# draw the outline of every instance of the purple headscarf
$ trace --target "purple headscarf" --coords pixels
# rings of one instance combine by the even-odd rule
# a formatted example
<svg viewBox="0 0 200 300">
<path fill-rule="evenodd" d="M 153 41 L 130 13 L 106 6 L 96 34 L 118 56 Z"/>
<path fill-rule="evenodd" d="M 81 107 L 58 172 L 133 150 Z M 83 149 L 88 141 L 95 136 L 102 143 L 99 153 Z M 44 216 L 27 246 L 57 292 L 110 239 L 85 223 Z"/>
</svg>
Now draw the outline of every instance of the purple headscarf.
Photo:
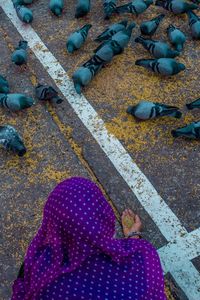
<svg viewBox="0 0 200 300">
<path fill-rule="evenodd" d="M 55 283 L 59 284 L 59 278 L 68 277 L 79 271 L 83 278 L 88 273 L 89 266 L 87 266 L 87 273 L 84 267 L 91 258 L 98 257 L 98 263 L 106 265 L 103 269 L 107 273 L 106 269 L 117 268 L 120 266 L 124 270 L 128 268 L 128 274 L 133 280 L 132 285 L 137 287 L 138 284 L 143 287 L 139 292 L 139 297 L 132 295 L 132 299 L 165 300 L 163 275 L 159 258 L 156 251 L 150 243 L 142 239 L 117 239 L 114 237 L 115 229 L 115 217 L 112 209 L 106 200 L 98 186 L 89 180 L 83 178 L 76 177 L 65 180 L 56 186 L 49 196 L 44 208 L 43 221 L 41 227 L 29 246 L 25 259 L 23 278 L 19 278 L 14 282 L 12 300 L 31 300 L 47 298 L 39 296 L 43 292 L 51 285 Z M 74 297 L 74 294 L 70 295 L 68 290 L 68 299 L 95 299 L 89 296 Z M 114 295 L 109 297 L 97 298 L 96 299 L 115 299 Z M 129 283 L 127 278 L 123 274 L 123 279 Z M 110 280 L 110 290 L 114 289 Z M 110 259 L 108 263 L 105 262 L 106 257 Z M 120 288 L 121 279 L 119 278 L 118 284 Z M 104 286 L 101 286 L 101 293 L 103 292 Z M 82 289 L 87 288 L 83 283 Z M 121 297 L 116 299 L 130 299 Z M 67 256 L 67 264 L 65 262 Z"/>
</svg>

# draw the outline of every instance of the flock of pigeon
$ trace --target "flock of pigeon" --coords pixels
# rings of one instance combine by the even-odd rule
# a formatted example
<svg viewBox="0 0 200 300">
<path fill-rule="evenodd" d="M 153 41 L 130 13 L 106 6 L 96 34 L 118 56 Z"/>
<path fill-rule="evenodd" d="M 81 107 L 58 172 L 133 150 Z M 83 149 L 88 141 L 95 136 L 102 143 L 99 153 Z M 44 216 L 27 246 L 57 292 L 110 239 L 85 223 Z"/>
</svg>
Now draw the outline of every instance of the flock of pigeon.
<svg viewBox="0 0 200 300">
<path fill-rule="evenodd" d="M 161 41 L 151 39 L 154 34 L 165 16 L 166 15 L 162 13 L 150 20 L 142 22 L 140 26 L 141 35 L 136 38 L 135 42 L 140 44 L 155 58 L 149 59 L 140 59 L 136 60 L 135 64 L 155 73 L 166 76 L 171 76 L 177 74 L 185 69 L 185 65 L 177 61 L 175 58 L 180 55 L 186 41 L 186 36 L 180 29 L 171 24 L 167 29 L 167 35 L 174 49 L 171 48 L 168 43 Z M 128 45 L 132 32 L 136 25 L 133 21 L 128 25 L 128 20 L 123 20 L 119 22 L 112 24 L 94 40 L 101 44 L 95 49 L 92 57 L 74 72 L 72 77 L 77 94 L 81 94 L 82 88 L 89 84 L 93 77 L 107 64 L 112 60 L 114 56 L 121 54 Z M 182 0 L 156 0 L 155 5 L 163 8 L 177 15 L 186 13 L 188 17 L 191 34 L 194 39 L 200 39 L 200 18 L 192 11 L 200 8 L 199 7 L 200 0 L 192 0 L 193 3 Z M 164 116 L 170 116 L 176 118 L 181 118 L 182 114 L 178 107 L 147 101 L 140 101 L 137 105 L 128 107 L 126 112 L 141 120 L 146 120 Z M 21 94 L 11 94 L 7 80 L 0 74 L 0 105 L 7 108 L 12 111 L 18 111 L 31 106 L 35 103 L 33 99 Z M 103 0 L 103 6 L 105 15 L 105 19 L 109 19 L 113 14 L 118 14 L 129 13 L 137 16 L 147 10 L 149 6 L 153 4 L 153 0 L 134 0 L 127 4 L 120 6 L 116 5 L 117 0 Z M 0 142 L 6 149 L 11 150 L 21 156 L 27 152 L 22 139 L 15 129 L 11 125 L 0 126 Z M 66 44 L 67 52 L 72 53 L 81 48 L 87 38 L 89 31 L 92 26 L 91 24 L 86 24 L 81 28 L 72 33 L 68 38 Z M 32 11 L 25 5 L 31 4 L 34 0 L 12 0 L 16 12 L 20 20 L 25 23 L 30 23 L 33 19 Z M 40 100 L 50 100 L 51 102 L 59 104 L 63 101 L 55 90 L 50 86 L 38 85 L 35 90 L 36 97 Z M 178 129 L 171 132 L 174 137 L 183 136 L 193 139 L 200 139 L 200 120 Z M 12 61 L 17 65 L 24 65 L 27 61 L 27 41 L 20 41 L 18 46 L 12 55 Z M 75 17 L 78 18 L 85 16 L 90 10 L 90 0 L 78 0 L 75 11 Z M 64 0 L 50 0 L 49 5 L 50 10 L 57 16 L 61 16 L 64 5 Z M 186 105 L 188 109 L 200 108 L 200 99 L 198 99 Z"/>
</svg>

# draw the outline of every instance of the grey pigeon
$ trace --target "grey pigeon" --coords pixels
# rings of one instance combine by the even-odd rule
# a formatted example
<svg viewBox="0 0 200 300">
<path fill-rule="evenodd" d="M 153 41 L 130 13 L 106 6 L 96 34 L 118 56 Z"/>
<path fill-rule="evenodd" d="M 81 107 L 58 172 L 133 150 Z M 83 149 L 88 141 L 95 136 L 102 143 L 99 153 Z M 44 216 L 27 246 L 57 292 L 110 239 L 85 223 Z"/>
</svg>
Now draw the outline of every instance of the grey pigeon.
<svg viewBox="0 0 200 300">
<path fill-rule="evenodd" d="M 138 119 L 143 120 L 153 119 L 159 117 L 168 116 L 176 118 L 181 118 L 182 114 L 179 109 L 178 107 L 167 105 L 159 103 L 152 102 L 148 101 L 142 101 L 137 104 L 137 105 L 128 107 L 127 112 L 128 113 L 132 115 Z"/>
<path fill-rule="evenodd" d="M 38 84 L 36 88 L 35 89 L 35 94 L 38 99 L 43 101 L 47 101 L 48 100 L 53 103 L 58 104 L 62 103 L 64 101 L 58 95 L 58 93 L 53 87 L 44 85 Z"/>
<path fill-rule="evenodd" d="M 92 58 L 75 71 L 72 77 L 74 84 L 75 89 L 78 94 L 81 94 L 82 90 L 82 88 L 90 83 L 90 82 L 96 74 L 100 71 L 103 66 L 103 64 L 95 63 L 94 58 Z"/>
<path fill-rule="evenodd" d="M 114 12 L 115 12 L 116 8 L 116 1 L 118 0 L 104 0 L 103 4 L 104 10 L 105 19 L 109 19 Z"/>
<path fill-rule="evenodd" d="M 127 20 L 123 20 L 118 23 L 111 24 L 106 30 L 99 35 L 98 34 L 97 38 L 94 40 L 100 42 L 108 40 L 116 33 L 119 31 L 120 31 L 126 28 L 128 22 Z"/>
<path fill-rule="evenodd" d="M 150 39 L 147 39 L 140 36 L 141 37 L 137 37 L 135 40 L 136 43 L 139 43 L 147 50 L 156 58 L 173 58 L 179 55 L 179 52 L 175 50 L 172 50 L 168 44 L 164 42 Z"/>
<path fill-rule="evenodd" d="M 14 5 L 17 15 L 20 20 L 25 23 L 31 23 L 33 19 L 33 15 L 31 10 L 28 8 L 22 5 Z"/>
<path fill-rule="evenodd" d="M 129 41 L 131 37 L 132 30 L 135 26 L 135 24 L 133 21 L 127 28 L 123 30 L 118 32 L 111 37 L 111 39 L 101 44 L 94 52 L 95 52 L 95 56 L 98 56 L 102 62 L 103 64 L 111 61 L 113 57 L 114 56 L 119 54 L 123 52 L 124 48 L 127 47 Z"/>
<path fill-rule="evenodd" d="M 176 138 L 177 137 L 185 137 L 191 139 L 200 139 L 200 121 L 196 122 L 192 122 L 192 123 L 181 128 L 176 129 L 171 131 L 172 136 Z"/>
<path fill-rule="evenodd" d="M 85 16 L 90 10 L 90 0 L 78 0 L 76 7 L 75 17 L 78 18 Z"/>
<path fill-rule="evenodd" d="M 130 40 L 133 28 L 137 25 L 133 22 L 131 22 L 128 27 L 118 32 L 112 36 L 111 40 L 114 42 L 118 43 L 119 46 L 123 49 L 127 46 Z"/>
<path fill-rule="evenodd" d="M 12 62 L 13 62 L 17 65 L 22 65 L 27 63 L 28 54 L 27 52 L 28 42 L 26 41 L 20 41 L 18 46 L 13 53 L 11 57 Z"/>
<path fill-rule="evenodd" d="M 2 94 L 4 93 L 0 94 L 0 106 L 1 106 L 15 112 L 15 111 L 19 111 L 30 107 L 34 104 L 34 100 L 30 97 L 28 97 L 23 94 Z"/>
<path fill-rule="evenodd" d="M 194 12 L 190 11 L 186 13 L 188 14 L 187 15 L 189 20 L 189 24 L 191 31 L 192 37 L 195 39 L 200 39 L 200 17 L 195 14 Z"/>
<path fill-rule="evenodd" d="M 183 50 L 183 46 L 186 40 L 186 37 L 184 33 L 179 29 L 175 26 L 171 24 L 167 29 L 167 33 L 169 38 L 171 42 L 175 47 L 176 50 L 180 52 L 181 51 Z"/>
<path fill-rule="evenodd" d="M 15 128 L 9 125 L 3 125 L 5 126 L 0 126 L 0 143 L 5 149 L 10 150 L 17 154 L 19 155 L 17 156 L 22 156 L 26 153 L 26 149 L 25 147 L 22 139 L 18 133 Z"/>
<path fill-rule="evenodd" d="M 176 61 L 175 59 L 169 58 L 161 58 L 159 59 L 140 59 L 135 62 L 136 65 L 141 66 L 149 70 L 164 76 L 169 76 L 177 74 L 182 71 L 185 70 L 185 65 Z"/>
<path fill-rule="evenodd" d="M 55 14 L 57 16 L 61 16 L 63 9 L 64 5 L 64 1 L 62 0 L 50 0 L 49 5 L 49 7 L 53 14 Z"/>
<path fill-rule="evenodd" d="M 153 35 L 156 31 L 160 23 L 163 19 L 166 16 L 163 14 L 161 14 L 152 19 L 148 21 L 142 22 L 140 26 L 141 33 L 144 35 L 149 35 L 149 36 Z"/>
<path fill-rule="evenodd" d="M 169 11 L 173 12 L 175 14 L 180 14 L 185 13 L 187 12 L 198 8 L 198 5 L 188 2 L 187 2 L 183 0 L 156 0 L 155 5 L 158 6 L 162 7 Z"/>
<path fill-rule="evenodd" d="M 133 0 L 133 1 L 127 4 L 120 6 L 117 7 L 116 10 L 117 13 L 131 13 L 137 16 L 145 11 L 153 2 L 152 0 Z"/>
<path fill-rule="evenodd" d="M 76 31 L 71 34 L 68 38 L 66 43 L 66 47 L 69 53 L 73 53 L 73 52 L 81 47 L 84 43 L 88 35 L 88 33 L 90 29 L 92 26 L 91 24 L 87 24 L 83 26 L 83 27 Z"/>
</svg>

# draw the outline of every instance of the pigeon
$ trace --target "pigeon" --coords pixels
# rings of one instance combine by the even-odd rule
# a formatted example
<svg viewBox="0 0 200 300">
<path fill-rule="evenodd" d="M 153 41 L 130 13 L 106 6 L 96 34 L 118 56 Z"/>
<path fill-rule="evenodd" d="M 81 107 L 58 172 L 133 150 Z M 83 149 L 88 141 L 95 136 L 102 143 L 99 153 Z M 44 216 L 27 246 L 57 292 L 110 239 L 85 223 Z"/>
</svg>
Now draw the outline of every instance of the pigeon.
<svg viewBox="0 0 200 300">
<path fill-rule="evenodd" d="M 76 31 L 71 34 L 67 40 L 66 45 L 67 50 L 69 53 L 73 53 L 76 50 L 80 48 L 84 43 L 87 37 L 89 31 L 92 26 L 91 24 L 87 24 L 83 26 L 83 27 Z"/>
<path fill-rule="evenodd" d="M 99 35 L 97 37 L 95 40 L 95 41 L 100 42 L 102 42 L 110 39 L 113 35 L 119 31 L 120 31 L 126 28 L 128 22 L 127 20 L 123 20 L 118 23 L 115 23 L 111 25 L 103 32 Z"/>
<path fill-rule="evenodd" d="M 186 104 L 186 107 L 190 110 L 194 109 L 195 108 L 200 108 L 200 98 L 190 103 Z"/>
<path fill-rule="evenodd" d="M 103 64 L 96 63 L 95 65 L 94 60 L 94 58 L 92 58 L 75 71 L 72 77 L 74 84 L 75 89 L 78 94 L 81 94 L 81 91 L 83 87 L 89 84 L 89 83 L 93 78 L 101 69 L 103 66 Z"/>
<path fill-rule="evenodd" d="M 27 63 L 27 50 L 28 42 L 26 41 L 20 41 L 18 46 L 13 53 L 11 58 L 12 62 L 13 62 L 17 65 L 22 65 Z"/>
<path fill-rule="evenodd" d="M 198 8 L 198 5 L 197 5 L 193 3 L 187 2 L 183 0 L 156 0 L 155 5 L 158 6 L 162 7 L 169 11 L 173 12 L 175 14 L 180 14 L 185 13 L 187 12 Z"/>
<path fill-rule="evenodd" d="M 90 10 L 90 0 L 78 0 L 76 7 L 75 16 L 77 18 L 83 17 L 83 16 L 87 15 Z"/>
<path fill-rule="evenodd" d="M 114 12 L 115 12 L 116 8 L 116 1 L 118 0 L 104 0 L 103 4 L 104 10 L 105 19 L 109 19 Z"/>
<path fill-rule="evenodd" d="M 128 27 L 118 32 L 112 36 L 111 40 L 114 42 L 115 42 L 123 49 L 127 46 L 130 40 L 133 28 L 137 25 L 133 22 L 131 22 Z"/>
<path fill-rule="evenodd" d="M 168 44 L 164 42 L 150 39 L 142 38 L 144 37 L 140 36 L 135 39 L 136 44 L 137 43 L 139 43 L 147 50 L 156 58 L 173 58 L 179 55 L 179 52 L 175 50 L 172 50 Z"/>
<path fill-rule="evenodd" d="M 102 43 L 94 52 L 96 57 L 97 55 L 101 63 L 107 63 L 111 61 L 113 57 L 114 56 L 122 53 L 124 49 L 128 44 L 129 41 L 131 37 L 132 30 L 135 26 L 135 24 L 133 21 L 128 27 L 121 31 L 120 31 L 113 35 L 111 39 Z"/>
<path fill-rule="evenodd" d="M 147 35 L 152 36 L 156 31 L 160 23 L 163 19 L 165 16 L 165 14 L 161 14 L 152 19 L 148 21 L 142 22 L 140 26 L 141 33 L 144 35 Z"/>
<path fill-rule="evenodd" d="M 101 45 L 95 50 L 94 51 L 95 55 L 91 58 L 91 61 L 95 64 L 106 64 L 110 62 L 114 56 L 122 52 L 122 48 L 117 45 L 111 41 L 108 42 L 110 43 L 106 43 L 102 45 Z"/>
<path fill-rule="evenodd" d="M 141 66 L 149 70 L 164 76 L 169 76 L 177 74 L 182 71 L 185 70 L 185 65 L 176 61 L 175 59 L 171 58 L 161 58 L 159 59 L 140 59 L 135 62 L 135 65 Z"/>
<path fill-rule="evenodd" d="M 169 38 L 171 42 L 175 47 L 176 50 L 180 52 L 183 50 L 183 46 L 186 40 L 186 37 L 182 31 L 180 30 L 175 26 L 171 24 L 167 29 L 167 33 Z"/>
<path fill-rule="evenodd" d="M 57 16 L 61 16 L 63 9 L 64 5 L 64 1 L 62 0 L 50 0 L 49 5 L 49 7 L 53 14 L 55 14 Z"/>
<path fill-rule="evenodd" d="M 25 147 L 22 139 L 18 133 L 15 128 L 9 125 L 3 125 L 5 126 L 0 126 L 0 143 L 5 149 L 10 150 L 17 154 L 19 155 L 17 156 L 22 156 L 26 153 L 26 149 Z"/>
<path fill-rule="evenodd" d="M 22 94 L 5 94 L 1 93 L 0 96 L 0 106 L 8 109 L 15 112 L 16 111 L 23 110 L 23 109 L 31 107 L 34 103 L 34 101 L 33 99 Z"/>
<path fill-rule="evenodd" d="M 9 86 L 8 82 L 5 77 L 4 78 L 1 74 L 0 76 L 0 93 L 5 93 L 5 94 L 9 93 Z"/>
<path fill-rule="evenodd" d="M 200 17 L 197 16 L 194 12 L 190 11 L 188 12 L 187 13 L 188 18 L 189 20 L 189 24 L 191 31 L 192 37 L 195 39 L 200 39 Z"/>
<path fill-rule="evenodd" d="M 137 16 L 140 14 L 141 14 L 154 2 L 151 0 L 133 0 L 133 1 L 127 4 L 120 6 L 116 7 L 116 12 L 119 13 L 131 13 Z"/>
<path fill-rule="evenodd" d="M 22 22 L 27 23 L 31 23 L 33 19 L 33 16 L 32 11 L 28 8 L 22 5 L 15 5 L 15 9 L 18 17 Z"/>
<path fill-rule="evenodd" d="M 172 136 L 176 138 L 182 136 L 191 139 L 200 139 L 200 121 L 196 122 L 193 122 L 181 128 L 176 129 L 171 131 Z"/>
<path fill-rule="evenodd" d="M 63 102 L 63 98 L 62 100 L 58 95 L 58 92 L 52 87 L 51 86 L 47 86 L 39 84 L 35 89 L 35 93 L 37 98 L 40 100 L 44 101 L 45 100 L 49 100 L 53 103 L 59 104 Z"/>
<path fill-rule="evenodd" d="M 142 101 L 135 106 L 129 106 L 127 110 L 127 112 L 138 119 L 143 120 L 153 119 L 159 117 L 168 116 L 176 118 L 181 118 L 182 114 L 179 109 L 178 107 L 167 105 L 159 103 L 156 103 L 148 101 Z"/>
</svg>

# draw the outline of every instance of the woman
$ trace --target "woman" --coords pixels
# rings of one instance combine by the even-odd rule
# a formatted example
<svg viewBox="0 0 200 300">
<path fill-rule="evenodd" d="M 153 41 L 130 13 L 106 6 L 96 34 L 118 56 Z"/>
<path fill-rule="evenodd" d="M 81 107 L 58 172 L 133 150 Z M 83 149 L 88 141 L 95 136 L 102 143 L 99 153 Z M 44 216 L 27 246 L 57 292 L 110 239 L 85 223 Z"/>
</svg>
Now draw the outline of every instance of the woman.
<svg viewBox="0 0 200 300">
<path fill-rule="evenodd" d="M 124 233 L 131 238 L 118 239 L 114 238 L 115 230 L 115 217 L 113 211 L 100 190 L 94 183 L 87 179 L 75 177 L 62 182 L 51 192 L 45 205 L 42 225 L 29 247 L 25 259 L 23 272 L 21 271 L 13 286 L 13 293 L 12 300 L 18 299 L 45 300 L 69 300 L 74 299 L 79 300 L 83 299 L 88 300 L 111 300 L 115 299 L 123 300 L 127 299 L 138 300 L 146 299 L 151 300 L 162 300 L 166 299 L 164 292 L 164 283 L 162 270 L 157 252 L 149 242 L 139 238 L 141 223 L 139 217 L 134 215 L 130 210 L 126 210 L 122 216 Z"/>
</svg>

